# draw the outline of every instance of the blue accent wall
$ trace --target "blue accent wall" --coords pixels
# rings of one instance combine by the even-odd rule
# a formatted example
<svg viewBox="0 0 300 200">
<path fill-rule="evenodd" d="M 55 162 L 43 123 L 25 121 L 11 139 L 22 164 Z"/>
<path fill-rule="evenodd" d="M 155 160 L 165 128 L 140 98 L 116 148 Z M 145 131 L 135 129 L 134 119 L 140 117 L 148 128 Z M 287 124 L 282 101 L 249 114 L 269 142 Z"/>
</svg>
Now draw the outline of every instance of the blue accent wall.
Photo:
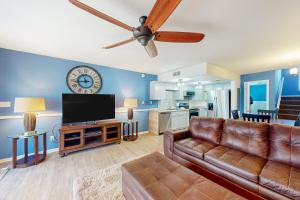
<svg viewBox="0 0 300 200">
<path fill-rule="evenodd" d="M 4 49 L 0 49 L 0 101 L 9 101 L 13 103 L 15 97 L 45 97 L 47 112 L 61 112 L 61 93 L 71 93 L 66 84 L 66 76 L 69 70 L 74 67 L 80 65 L 87 65 L 96 69 L 102 76 L 103 85 L 100 93 L 105 94 L 116 94 L 116 107 L 122 107 L 124 98 L 129 97 L 137 98 L 139 102 L 139 109 L 143 109 L 157 107 L 157 102 L 153 101 L 149 101 L 149 85 L 151 80 L 157 80 L 157 75 L 146 74 L 142 78 L 141 73 L 102 66 L 74 61 L 44 56 Z M 11 141 L 7 139 L 7 135 L 21 133 L 23 128 L 21 119 L 6 119 L 0 121 L 0 158 L 11 157 Z M 47 149 L 57 148 L 57 143 L 52 143 L 49 139 L 52 129 L 56 129 L 61 124 L 61 117 L 39 117 L 37 123 L 37 129 L 51 131 L 48 135 Z M 139 111 L 134 113 L 134 118 L 139 120 L 139 130 L 144 131 L 148 130 L 148 111 Z M 12 104 L 12 108 L 0 108 L 0 115 L 15 115 Z M 116 113 L 116 118 L 120 120 L 125 120 L 128 113 Z M 18 147 L 18 155 L 23 154 L 23 144 L 21 140 Z M 30 152 L 34 151 L 30 148 Z"/>
<path fill-rule="evenodd" d="M 282 72 L 282 77 L 286 78 L 285 79 L 284 81 L 282 95 L 285 96 L 300 96 L 300 92 L 298 87 L 299 81 L 299 77 L 295 76 L 291 76 L 289 73 L 289 69 L 283 69 Z"/>
<path fill-rule="evenodd" d="M 269 71 L 256 73 L 248 74 L 241 75 L 241 84 L 240 107 L 241 105 L 240 109 L 243 114 L 244 110 L 244 83 L 250 81 L 269 80 L 269 94 L 270 92 L 269 101 L 270 105 L 269 106 L 270 109 L 275 109 L 276 99 L 276 95 L 278 88 L 278 87 L 276 89 L 276 85 L 278 86 L 278 82 L 277 84 L 278 78 L 277 70 L 272 70 L 274 71 Z"/>
<path fill-rule="evenodd" d="M 253 101 L 266 101 L 267 98 L 266 93 L 266 88 L 267 88 L 265 84 L 260 84 L 258 85 L 250 85 L 250 96 L 252 97 Z"/>
</svg>

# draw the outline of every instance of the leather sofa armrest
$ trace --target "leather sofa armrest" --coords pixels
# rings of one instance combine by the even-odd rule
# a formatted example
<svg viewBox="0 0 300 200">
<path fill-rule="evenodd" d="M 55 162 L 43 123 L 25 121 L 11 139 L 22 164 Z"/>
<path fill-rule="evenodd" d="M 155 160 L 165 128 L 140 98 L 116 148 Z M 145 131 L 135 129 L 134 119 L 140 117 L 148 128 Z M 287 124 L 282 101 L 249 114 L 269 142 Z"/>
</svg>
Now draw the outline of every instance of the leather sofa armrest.
<svg viewBox="0 0 300 200">
<path fill-rule="evenodd" d="M 185 131 L 176 132 L 172 132 L 168 131 L 164 132 L 164 153 L 168 158 L 173 159 L 173 154 L 174 142 L 190 137 L 190 133 L 189 130 L 183 130 Z"/>
</svg>

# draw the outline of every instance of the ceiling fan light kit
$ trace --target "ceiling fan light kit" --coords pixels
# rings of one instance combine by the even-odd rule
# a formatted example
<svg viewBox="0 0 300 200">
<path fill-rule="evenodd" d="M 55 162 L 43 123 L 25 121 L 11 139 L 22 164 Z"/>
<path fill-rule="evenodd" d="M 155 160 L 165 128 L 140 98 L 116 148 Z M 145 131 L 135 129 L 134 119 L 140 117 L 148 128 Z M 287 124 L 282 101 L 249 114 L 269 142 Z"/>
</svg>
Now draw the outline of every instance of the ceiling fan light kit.
<svg viewBox="0 0 300 200">
<path fill-rule="evenodd" d="M 163 31 L 157 31 L 174 11 L 181 1 L 182 0 L 157 0 L 149 15 L 147 16 L 142 16 L 139 18 L 140 26 L 136 28 L 130 26 L 99 11 L 77 0 L 69 0 L 72 4 L 89 13 L 98 17 L 102 19 L 125 29 L 133 33 L 133 37 L 127 40 L 119 42 L 102 48 L 108 49 L 120 46 L 131 42 L 136 40 L 143 46 L 150 57 L 155 57 L 158 55 L 156 47 L 154 41 L 164 42 L 183 43 L 196 43 L 201 41 L 205 36 L 204 34 L 200 33 L 183 32 Z"/>
</svg>

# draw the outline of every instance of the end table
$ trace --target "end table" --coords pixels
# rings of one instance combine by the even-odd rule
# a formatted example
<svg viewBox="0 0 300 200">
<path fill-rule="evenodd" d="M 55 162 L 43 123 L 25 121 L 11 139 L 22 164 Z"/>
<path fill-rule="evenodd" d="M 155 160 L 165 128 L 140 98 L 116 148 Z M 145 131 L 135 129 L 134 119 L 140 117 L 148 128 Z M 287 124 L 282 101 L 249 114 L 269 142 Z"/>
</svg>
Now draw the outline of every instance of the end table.
<svg viewBox="0 0 300 200">
<path fill-rule="evenodd" d="M 123 140 L 128 141 L 133 141 L 137 139 L 138 139 L 138 121 L 134 120 L 129 120 L 124 122 L 123 123 Z M 126 132 L 126 125 L 127 127 L 127 135 Z"/>
<path fill-rule="evenodd" d="M 12 167 L 14 168 L 18 167 L 19 168 L 30 167 L 28 166 L 36 165 L 40 163 L 45 160 L 46 156 L 46 136 L 47 132 L 43 132 L 36 131 L 29 133 L 26 134 L 24 133 L 17 135 L 12 135 L 6 136 L 11 139 L 12 139 Z M 17 160 L 17 143 L 19 139 L 24 139 L 24 157 L 20 159 Z M 34 154 L 30 156 L 28 156 L 28 139 L 30 138 L 34 138 Z M 38 142 L 39 136 L 43 136 L 43 154 L 39 154 L 39 140 Z"/>
</svg>

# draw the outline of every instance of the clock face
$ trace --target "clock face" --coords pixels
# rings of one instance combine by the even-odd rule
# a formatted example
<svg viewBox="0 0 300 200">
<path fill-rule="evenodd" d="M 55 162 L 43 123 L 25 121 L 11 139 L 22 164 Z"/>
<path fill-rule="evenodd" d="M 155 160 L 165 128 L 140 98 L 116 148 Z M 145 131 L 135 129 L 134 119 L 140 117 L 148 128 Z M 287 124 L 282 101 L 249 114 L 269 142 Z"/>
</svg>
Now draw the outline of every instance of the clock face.
<svg viewBox="0 0 300 200">
<path fill-rule="evenodd" d="M 67 76 L 67 84 L 70 89 L 71 90 L 75 93 L 82 94 L 94 94 L 99 92 L 102 86 L 102 80 L 100 74 L 94 69 L 90 67 L 86 66 L 78 66 L 70 70 Z"/>
</svg>

